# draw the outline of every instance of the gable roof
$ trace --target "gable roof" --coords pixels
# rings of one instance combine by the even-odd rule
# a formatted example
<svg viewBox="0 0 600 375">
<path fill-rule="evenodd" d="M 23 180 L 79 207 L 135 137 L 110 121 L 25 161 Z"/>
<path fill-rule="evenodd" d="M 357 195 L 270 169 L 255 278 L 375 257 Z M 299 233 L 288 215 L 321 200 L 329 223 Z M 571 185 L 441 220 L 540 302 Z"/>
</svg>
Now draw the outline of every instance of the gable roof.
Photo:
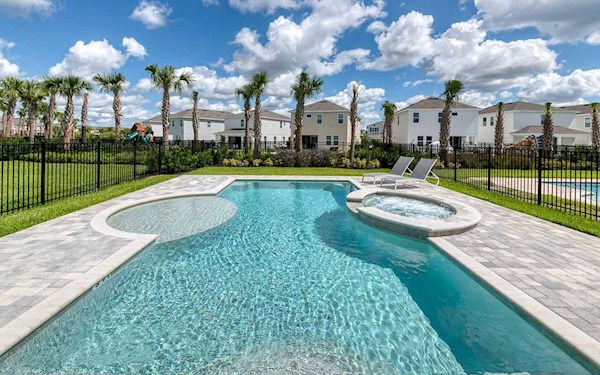
<svg viewBox="0 0 600 375">
<path fill-rule="evenodd" d="M 439 98 L 433 97 L 428 98 L 424 99 L 408 106 L 398 111 L 400 112 L 408 110 L 433 109 L 437 109 L 441 110 L 445 108 L 445 101 Z M 473 106 L 458 102 L 459 103 L 455 103 L 450 107 L 453 109 L 480 109 L 477 107 Z"/>
<path fill-rule="evenodd" d="M 381 126 L 383 124 L 383 120 L 381 121 L 380 121 L 373 123 L 369 125 L 367 125 L 367 129 L 368 128 L 376 126 Z"/>
<path fill-rule="evenodd" d="M 305 106 L 305 112 L 334 111 L 349 111 L 349 109 L 332 102 L 328 100 L 322 100 L 317 102 L 309 104 Z"/>
<path fill-rule="evenodd" d="M 579 105 L 565 106 L 561 108 L 578 112 L 580 114 L 590 114 L 592 113 L 592 109 L 589 104 L 581 104 Z"/>
<path fill-rule="evenodd" d="M 233 113 L 225 111 L 219 111 L 204 109 L 199 109 L 199 119 L 219 120 L 223 120 L 233 114 Z M 170 114 L 171 119 L 178 118 L 187 118 L 191 119 L 193 114 L 193 108 L 179 112 Z M 158 122 L 162 121 L 162 115 L 159 115 L 149 119 L 143 121 L 143 123 L 152 122 Z"/>
<path fill-rule="evenodd" d="M 530 126 L 516 130 L 509 134 L 521 134 L 536 135 L 543 134 L 543 126 L 535 125 L 537 126 Z M 587 132 L 569 128 L 558 126 L 554 126 L 553 129 L 554 134 L 565 135 L 578 135 L 591 134 Z"/>
<path fill-rule="evenodd" d="M 520 101 L 516 101 L 518 102 L 504 103 L 503 108 L 503 112 L 510 111 L 541 111 L 545 112 L 545 105 L 539 104 Z M 497 104 L 483 109 L 479 112 L 480 114 L 495 113 L 497 112 Z M 575 111 L 558 107 L 552 107 L 553 112 L 573 112 Z"/>
<path fill-rule="evenodd" d="M 279 114 L 278 113 L 262 109 L 261 112 L 261 118 L 276 120 L 281 121 L 291 121 L 290 117 Z M 228 116 L 225 118 L 232 119 L 243 118 L 245 113 L 241 112 L 239 113 L 232 113 Z M 255 110 L 251 110 L 250 113 L 251 118 L 254 114 Z"/>
</svg>

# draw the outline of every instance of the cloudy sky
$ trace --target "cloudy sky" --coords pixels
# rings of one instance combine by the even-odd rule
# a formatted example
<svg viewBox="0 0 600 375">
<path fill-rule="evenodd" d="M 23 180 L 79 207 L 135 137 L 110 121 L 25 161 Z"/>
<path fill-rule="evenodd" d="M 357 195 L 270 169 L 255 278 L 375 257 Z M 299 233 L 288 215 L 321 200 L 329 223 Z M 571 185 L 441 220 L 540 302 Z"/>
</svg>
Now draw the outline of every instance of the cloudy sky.
<svg viewBox="0 0 600 375">
<path fill-rule="evenodd" d="M 556 0 L 349 0 L 0 0 L 0 77 L 10 75 L 31 78 L 69 73 L 89 77 L 98 72 L 122 71 L 128 79 L 128 89 L 123 99 L 126 122 L 141 120 L 159 113 L 159 96 L 151 86 L 144 68 L 147 64 L 170 65 L 193 72 L 203 108 L 237 111 L 241 107 L 233 92 L 256 70 L 266 69 L 272 78 L 265 101 L 266 108 L 283 113 L 295 106 L 289 95 L 289 87 L 296 74 L 305 69 L 324 78 L 325 86 L 322 96 L 343 105 L 349 104 L 348 89 L 354 81 L 362 86 L 360 110 L 364 125 L 379 120 L 381 102 L 386 99 L 403 106 L 428 96 L 439 96 L 444 80 L 460 79 L 467 88 L 462 101 L 483 107 L 499 101 L 521 100 L 569 104 L 600 99 L 600 4 L 595 0 Z M 95 92 L 91 99 L 91 125 L 109 125 L 112 120 L 111 96 Z M 172 96 L 173 112 L 191 107 L 190 92 Z"/>
</svg>

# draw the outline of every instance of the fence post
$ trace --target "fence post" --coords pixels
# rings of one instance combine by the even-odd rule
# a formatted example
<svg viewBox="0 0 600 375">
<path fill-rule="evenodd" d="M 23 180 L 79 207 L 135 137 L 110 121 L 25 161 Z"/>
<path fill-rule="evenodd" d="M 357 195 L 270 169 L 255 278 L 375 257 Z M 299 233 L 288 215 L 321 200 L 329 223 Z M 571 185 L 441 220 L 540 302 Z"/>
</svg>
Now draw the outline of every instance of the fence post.
<svg viewBox="0 0 600 375">
<path fill-rule="evenodd" d="M 542 205 L 542 167 L 543 165 L 542 160 L 544 152 L 543 148 L 540 147 L 538 150 L 538 159 L 537 168 L 538 172 L 537 185 L 537 203 L 538 205 Z"/>
<path fill-rule="evenodd" d="M 41 204 L 45 204 L 46 200 L 46 143 L 44 139 L 41 143 L 41 177 L 40 175 L 41 181 L 40 191 L 41 199 Z"/>
<path fill-rule="evenodd" d="M 99 139 L 96 143 L 97 150 L 97 155 L 96 166 L 97 164 L 96 173 L 96 188 L 99 189 L 101 188 L 101 142 Z"/>
<path fill-rule="evenodd" d="M 137 144 L 135 143 L 133 143 L 133 177 L 134 181 L 136 179 L 137 171 Z"/>
<path fill-rule="evenodd" d="M 454 181 L 457 181 L 457 152 L 456 148 L 453 148 L 454 154 Z"/>
<path fill-rule="evenodd" d="M 492 165 L 491 167 L 492 159 L 492 149 L 493 148 L 489 147 L 487 149 L 487 165 L 488 169 L 487 174 L 487 190 L 491 190 L 491 171 Z"/>
</svg>

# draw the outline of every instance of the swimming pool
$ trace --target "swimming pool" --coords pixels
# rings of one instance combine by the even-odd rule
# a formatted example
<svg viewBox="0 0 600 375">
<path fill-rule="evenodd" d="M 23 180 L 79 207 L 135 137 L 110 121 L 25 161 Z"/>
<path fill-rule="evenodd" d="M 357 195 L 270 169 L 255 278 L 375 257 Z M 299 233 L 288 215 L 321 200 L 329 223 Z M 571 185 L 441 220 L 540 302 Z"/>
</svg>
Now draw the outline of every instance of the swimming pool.
<svg viewBox="0 0 600 375">
<path fill-rule="evenodd" d="M 381 194 L 374 194 L 366 197 L 363 201 L 363 205 L 367 207 L 374 207 L 384 211 L 411 218 L 421 220 L 436 220 L 445 219 L 455 214 L 454 210 L 446 205 L 425 200 L 398 196 L 393 196 Z"/>
<path fill-rule="evenodd" d="M 596 182 L 586 182 L 581 181 L 577 182 L 552 182 L 552 185 L 555 185 L 582 191 L 587 193 L 586 197 L 588 200 L 597 201 L 599 200 L 600 190 L 600 183 Z"/>
<path fill-rule="evenodd" d="M 444 374 L 506 372 L 585 374 L 587 370 L 428 243 L 384 232 L 364 224 L 347 212 L 345 198 L 352 188 L 350 184 L 321 182 L 238 182 L 227 188 L 216 198 L 191 198 L 163 201 L 132 209 L 110 219 L 111 224 L 122 228 L 131 225 L 131 215 L 136 209 L 140 216 L 136 226 L 143 232 L 143 222 L 160 231 L 153 221 L 171 220 L 173 225 L 188 227 L 202 216 L 189 206 L 211 207 L 215 199 L 225 199 L 238 207 L 234 217 L 215 221 L 200 234 L 185 233 L 170 241 L 155 243 L 0 360 L 0 374 L 112 374 L 116 373 L 195 374 L 321 374 L 364 373 L 373 374 Z M 164 206 L 181 214 L 168 217 L 151 213 Z M 231 208 L 226 208 L 222 215 L 231 215 Z"/>
</svg>

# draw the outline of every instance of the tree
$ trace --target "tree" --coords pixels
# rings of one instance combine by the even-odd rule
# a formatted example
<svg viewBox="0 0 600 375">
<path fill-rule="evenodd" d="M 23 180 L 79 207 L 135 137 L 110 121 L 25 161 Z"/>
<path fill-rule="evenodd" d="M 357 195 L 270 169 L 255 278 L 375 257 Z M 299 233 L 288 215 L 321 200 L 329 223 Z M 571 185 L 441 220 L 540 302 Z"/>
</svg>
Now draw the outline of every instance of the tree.
<svg viewBox="0 0 600 375">
<path fill-rule="evenodd" d="M 449 167 L 448 152 L 451 122 L 451 107 L 458 102 L 460 96 L 464 90 L 464 85 L 459 80 L 450 80 L 445 83 L 445 87 L 442 96 L 445 105 L 442 114 L 440 125 L 439 141 L 440 143 L 440 157 L 441 161 L 445 167 Z"/>
<path fill-rule="evenodd" d="M 53 123 L 55 118 L 56 104 L 56 95 L 59 94 L 60 88 L 64 79 L 58 76 L 54 76 L 50 77 L 46 77 L 42 83 L 45 90 L 49 95 L 48 110 L 47 116 L 44 119 L 44 125 L 45 137 L 49 140 L 53 138 Z"/>
<path fill-rule="evenodd" d="M 499 102 L 497 105 L 497 111 L 495 131 L 495 147 L 496 153 L 501 153 L 504 143 L 504 133 L 503 102 Z"/>
<path fill-rule="evenodd" d="M 252 100 L 254 92 L 251 84 L 246 84 L 240 88 L 236 89 L 236 95 L 242 98 L 244 102 L 244 125 L 245 129 L 244 144 L 244 151 L 248 152 L 249 148 L 250 126 L 249 121 L 250 123 L 251 100 Z"/>
<path fill-rule="evenodd" d="M 552 103 L 549 102 L 545 104 L 545 108 L 546 112 L 544 117 L 543 126 L 543 149 L 548 157 L 550 155 L 553 148 L 553 130 L 552 107 Z"/>
<path fill-rule="evenodd" d="M 82 96 L 84 92 L 92 89 L 90 83 L 80 77 L 72 75 L 64 76 L 64 79 L 60 87 L 60 95 L 66 98 L 66 102 L 64 114 L 64 118 L 62 123 L 63 139 L 63 143 L 66 144 L 70 143 L 73 134 L 73 130 L 76 122 L 74 116 L 74 97 L 78 97 Z"/>
<path fill-rule="evenodd" d="M 16 134 L 19 138 L 25 134 L 25 129 L 27 114 L 27 108 L 25 105 L 21 105 L 21 106 L 16 112 L 16 114 L 19 118 L 17 125 L 17 129 Z M 23 99 L 21 96 L 21 101 L 23 104 Z"/>
<path fill-rule="evenodd" d="M 6 112 L 8 105 L 6 100 L 2 91 L 0 91 L 0 111 L 2 111 L 2 118 L 1 120 L 3 132 L 6 127 Z"/>
<path fill-rule="evenodd" d="M 6 118 L 5 120 L 6 126 L 3 127 L 2 138 L 3 139 L 12 135 L 13 129 L 13 120 L 17 102 L 20 96 L 21 88 L 23 84 L 21 80 L 17 78 L 13 77 L 6 77 L 0 81 L 0 90 L 2 91 L 4 99 L 6 102 L 6 108 L 5 112 Z"/>
<path fill-rule="evenodd" d="M 305 100 L 314 96 L 322 91 L 322 87 L 324 83 L 322 79 L 317 76 L 310 77 L 309 74 L 303 71 L 297 77 L 291 88 L 291 92 L 297 102 L 294 121 L 295 131 L 294 137 L 295 143 L 295 149 L 297 152 L 301 151 L 303 147 L 302 140 L 302 132 L 304 113 Z"/>
<path fill-rule="evenodd" d="M 252 86 L 253 90 L 253 95 L 255 99 L 254 122 L 254 140 L 255 138 L 254 147 L 253 158 L 256 159 L 260 158 L 261 123 L 261 97 L 264 93 L 266 89 L 269 79 L 267 71 L 260 71 L 252 76 L 250 85 Z"/>
<path fill-rule="evenodd" d="M 185 87 L 191 87 L 193 80 L 193 75 L 189 72 L 185 72 L 177 73 L 174 67 L 170 66 L 164 66 L 159 68 L 157 65 L 153 64 L 148 66 L 144 69 L 150 73 L 152 82 L 158 89 L 162 90 L 162 103 L 161 110 L 163 133 L 163 144 L 165 152 L 167 152 L 169 147 L 170 106 L 170 92 L 181 93 Z"/>
<path fill-rule="evenodd" d="M 113 95 L 113 109 L 115 121 L 115 128 L 114 126 L 116 142 L 121 142 L 121 116 L 122 106 L 120 96 L 125 89 L 126 80 L 124 75 L 121 73 L 113 73 L 109 74 L 96 74 L 92 79 L 99 84 L 101 92 L 112 93 Z"/>
<path fill-rule="evenodd" d="M 46 97 L 46 93 L 42 84 L 31 80 L 25 80 L 21 87 L 21 99 L 23 107 L 26 109 L 27 119 L 27 126 L 29 133 L 29 139 L 30 143 L 34 143 L 36 132 L 36 121 L 38 114 L 38 108 L 40 104 Z"/>
<path fill-rule="evenodd" d="M 392 142 L 392 124 L 397 108 L 395 104 L 386 100 L 382 105 L 381 109 L 382 108 L 384 112 L 383 138 L 383 142 L 389 144 Z"/>
<path fill-rule="evenodd" d="M 351 138 L 350 145 L 350 161 L 353 162 L 354 160 L 356 141 L 356 133 L 358 118 L 358 104 L 359 88 L 358 84 L 352 84 L 352 97 L 350 111 L 351 133 L 350 140 Z"/>
<path fill-rule="evenodd" d="M 89 97 L 90 93 L 87 91 L 83 93 L 83 100 L 81 112 L 81 133 L 80 137 L 82 143 L 85 141 L 87 135 L 87 131 L 88 111 Z"/>
<path fill-rule="evenodd" d="M 199 124 L 199 112 L 198 107 L 199 93 L 198 91 L 194 91 L 192 92 L 193 104 L 192 123 L 193 127 L 193 136 L 194 142 L 198 142 L 199 134 L 198 136 Z"/>
<path fill-rule="evenodd" d="M 591 126 L 592 136 L 592 144 L 596 149 L 600 148 L 600 121 L 598 113 L 598 109 L 600 108 L 600 103 L 594 102 L 589 105 L 592 110 L 592 122 Z"/>
</svg>

